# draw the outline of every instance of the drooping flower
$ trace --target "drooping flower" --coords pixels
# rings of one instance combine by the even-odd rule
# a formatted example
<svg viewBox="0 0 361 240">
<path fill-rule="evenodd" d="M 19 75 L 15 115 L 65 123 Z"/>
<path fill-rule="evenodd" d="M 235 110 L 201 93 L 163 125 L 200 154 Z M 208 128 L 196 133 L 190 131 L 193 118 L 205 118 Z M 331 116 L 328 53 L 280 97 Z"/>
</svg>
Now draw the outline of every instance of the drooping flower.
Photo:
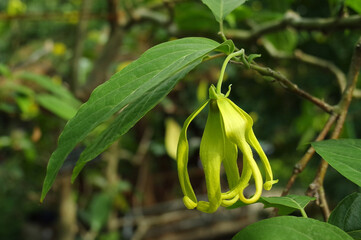
<svg viewBox="0 0 361 240">
<path fill-rule="evenodd" d="M 239 200 L 248 204 L 256 202 L 260 198 L 262 191 L 262 187 L 268 191 L 279 180 L 273 180 L 273 176 L 270 164 L 255 135 L 252 128 L 253 124 L 252 118 L 244 111 L 228 99 L 230 88 L 226 95 L 220 93 L 220 88 L 221 84 L 217 84 L 217 89 L 212 85 L 209 90 L 209 99 L 190 115 L 185 122 L 180 135 L 178 144 L 177 155 L 178 174 L 182 190 L 184 195 L 183 200 L 186 207 L 190 209 L 196 208 L 203 212 L 211 213 L 216 211 L 219 206 L 230 206 Z M 187 168 L 189 148 L 187 138 L 187 130 L 190 122 L 209 104 L 209 111 L 206 126 L 202 138 L 200 148 L 200 157 L 205 173 L 208 201 L 198 201 L 195 194 L 190 181 Z M 222 193 L 220 183 L 220 172 L 222 163 L 225 170 L 230 191 Z M 247 187 L 252 176 L 253 176 L 256 189 L 254 195 L 250 198 L 245 198 L 243 191 Z M 256 151 L 260 158 L 264 168 L 266 180 L 264 184 L 261 173 L 255 160 L 254 159 L 251 147 Z M 238 150 L 243 154 L 243 167 L 241 175 L 240 175 L 237 163 L 238 154 Z M 227 57 L 221 73 L 221 79 L 223 76 L 225 65 L 231 57 Z"/>
</svg>

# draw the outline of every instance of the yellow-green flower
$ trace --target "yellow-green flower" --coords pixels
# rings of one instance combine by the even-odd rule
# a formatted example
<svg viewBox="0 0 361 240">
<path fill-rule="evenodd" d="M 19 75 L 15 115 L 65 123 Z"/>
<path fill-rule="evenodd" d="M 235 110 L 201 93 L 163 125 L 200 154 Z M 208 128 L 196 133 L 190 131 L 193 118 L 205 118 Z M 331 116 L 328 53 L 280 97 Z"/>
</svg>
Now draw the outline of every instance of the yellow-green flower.
<svg viewBox="0 0 361 240">
<path fill-rule="evenodd" d="M 254 203 L 260 198 L 262 191 L 262 187 L 267 190 L 271 189 L 272 185 L 279 180 L 274 180 L 270 164 L 266 156 L 254 134 L 252 128 L 253 122 L 251 117 L 228 98 L 230 91 L 224 96 L 220 91 L 220 84 L 218 84 L 217 89 L 212 85 L 209 90 L 209 99 L 190 115 L 185 122 L 180 135 L 178 144 L 177 155 L 178 174 L 181 186 L 184 196 L 183 200 L 186 207 L 190 209 L 196 208 L 203 212 L 211 213 L 216 211 L 220 205 L 225 206 L 231 206 L 238 200 L 248 204 Z M 191 185 L 187 169 L 188 159 L 188 151 L 187 130 L 190 123 L 209 103 L 209 112 L 205 129 L 202 138 L 200 148 L 200 157 L 204 170 L 205 174 L 208 198 L 208 202 L 204 201 L 198 201 Z M 220 173 L 222 162 L 226 173 L 229 187 L 229 192 L 222 193 L 220 183 Z M 253 175 L 256 189 L 254 195 L 250 198 L 245 197 L 243 192 Z M 262 162 L 265 172 L 265 183 L 263 183 L 263 178 L 256 162 L 253 157 L 251 147 L 257 152 Z M 237 163 L 238 153 L 239 149 L 243 156 L 243 169 L 240 177 Z M 223 67 L 220 80 L 222 80 L 225 67 Z M 227 63 L 231 57 L 226 59 Z"/>
</svg>

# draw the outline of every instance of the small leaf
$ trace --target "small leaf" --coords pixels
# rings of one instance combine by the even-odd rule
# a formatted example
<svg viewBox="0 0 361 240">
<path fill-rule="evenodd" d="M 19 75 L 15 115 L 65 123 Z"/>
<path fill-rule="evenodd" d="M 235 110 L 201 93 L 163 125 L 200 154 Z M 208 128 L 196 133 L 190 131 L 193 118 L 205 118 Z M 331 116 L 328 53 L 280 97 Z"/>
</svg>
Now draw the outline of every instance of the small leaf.
<svg viewBox="0 0 361 240">
<path fill-rule="evenodd" d="M 262 202 L 265 206 L 263 207 L 267 208 L 271 207 L 275 207 L 279 209 L 279 214 L 282 215 L 286 215 L 291 213 L 296 210 L 303 210 L 309 202 L 314 200 L 317 198 L 312 197 L 296 195 L 286 195 L 288 196 L 278 197 L 261 197 L 259 201 L 257 202 Z"/>
<path fill-rule="evenodd" d="M 41 106 L 58 116 L 66 120 L 68 120 L 75 116 L 77 109 L 61 99 L 55 96 L 48 94 L 40 94 L 36 95 L 36 100 Z"/>
<path fill-rule="evenodd" d="M 232 205 L 226 208 L 229 209 L 234 209 L 242 207 L 249 205 L 245 203 L 239 200 Z"/>
<path fill-rule="evenodd" d="M 218 28 L 218 24 L 210 10 L 198 1 L 182 1 L 174 5 L 174 19 L 173 21 L 177 28 L 180 32 L 195 33 L 200 33 L 215 32 Z M 195 18 L 198 21 L 194 21 Z"/>
<path fill-rule="evenodd" d="M 56 176 L 67 156 L 75 146 L 85 138 L 91 131 L 117 113 L 118 115 L 108 128 L 88 146 L 81 155 L 73 172 L 72 179 L 74 179 L 86 163 L 94 158 L 108 147 L 117 139 L 126 132 L 141 118 L 170 92 L 177 82 L 187 73 L 200 63 L 205 56 L 212 51 L 216 50 L 221 51 L 228 51 L 232 49 L 233 43 L 230 41 L 220 44 L 212 40 L 204 38 L 186 38 L 168 42 L 155 46 L 144 53 L 138 60 L 134 61 L 122 70 L 114 75 L 106 82 L 95 89 L 87 102 L 81 106 L 74 118 L 68 122 L 59 138 L 58 147 L 53 153 L 49 161 L 41 198 L 41 202 L 52 185 Z"/>
<path fill-rule="evenodd" d="M 165 147 L 168 154 L 172 159 L 176 160 L 177 149 L 178 141 L 181 132 L 181 128 L 180 126 L 174 119 L 170 118 L 167 118 L 165 122 Z"/>
<path fill-rule="evenodd" d="M 90 226 L 91 230 L 95 232 L 99 232 L 108 220 L 108 217 L 111 209 L 112 199 L 109 194 L 105 193 L 102 193 L 95 195 L 90 204 L 90 215 L 89 213 L 90 221 Z"/>
<path fill-rule="evenodd" d="M 279 209 L 278 215 L 286 215 L 291 213 L 296 210 L 300 210 L 303 211 L 303 210 L 309 202 L 315 200 L 315 198 L 306 196 L 294 195 L 286 195 L 288 196 L 278 197 L 262 197 L 256 202 L 258 203 L 262 203 L 264 204 L 264 208 L 274 207 Z M 248 205 L 240 201 L 237 201 L 236 203 L 229 207 L 226 208 L 228 209 L 232 209 L 242 207 Z"/>
<path fill-rule="evenodd" d="M 340 228 L 346 232 L 355 239 L 361 239 L 361 193 L 354 193 L 349 195 L 342 200 L 333 211 L 330 216 L 328 222 Z"/>
<path fill-rule="evenodd" d="M 3 76 L 10 79 L 11 77 L 11 72 L 9 68 L 7 68 L 9 67 L 5 65 L 0 63 L 0 76 Z"/>
<path fill-rule="evenodd" d="M 248 62 L 251 63 L 252 63 L 253 60 L 257 58 L 261 57 L 261 54 L 250 54 L 247 58 Z"/>
<path fill-rule="evenodd" d="M 360 14 L 361 14 L 361 4 L 360 0 L 346 0 L 345 3 L 345 5 L 351 8 L 356 12 Z"/>
<path fill-rule="evenodd" d="M 298 38 L 297 33 L 295 30 L 291 29 L 287 29 L 282 31 L 269 34 L 264 37 L 271 43 L 271 44 L 275 51 L 279 51 L 282 53 L 287 54 L 291 54 L 297 46 L 298 42 Z"/>
<path fill-rule="evenodd" d="M 314 219 L 289 216 L 281 216 L 260 221 L 248 226 L 240 231 L 240 232 L 231 239 L 236 240 L 291 240 L 289 239 L 296 240 L 353 240 L 350 236 L 339 228 L 327 223 L 319 221 Z"/>
<path fill-rule="evenodd" d="M 361 150 L 361 139 L 342 139 L 338 140 L 329 140 L 317 142 L 313 142 L 312 145 L 315 149 L 318 154 L 322 156 L 325 161 L 326 161 L 335 169 L 345 177 L 356 184 L 361 187 Z"/>
<path fill-rule="evenodd" d="M 16 77 L 29 81 L 34 82 L 38 85 L 51 93 L 52 93 L 62 99 L 62 100 L 67 102 L 76 108 L 78 108 L 81 104 L 81 102 L 74 97 L 71 92 L 61 85 L 59 84 L 55 84 L 52 79 L 46 76 L 44 76 L 28 72 L 22 72 L 21 74 Z"/>
<path fill-rule="evenodd" d="M 243 4 L 246 0 L 202 0 L 202 2 L 210 8 L 213 14 L 218 22 L 222 22 L 224 18 L 236 8 Z"/>
</svg>

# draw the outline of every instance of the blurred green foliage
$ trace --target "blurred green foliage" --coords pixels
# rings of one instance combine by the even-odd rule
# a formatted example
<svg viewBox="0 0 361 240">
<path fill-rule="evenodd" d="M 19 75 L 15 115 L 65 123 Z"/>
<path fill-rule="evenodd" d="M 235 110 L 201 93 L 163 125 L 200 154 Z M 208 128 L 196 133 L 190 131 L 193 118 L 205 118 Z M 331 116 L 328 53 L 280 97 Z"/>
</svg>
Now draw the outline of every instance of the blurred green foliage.
<svg viewBox="0 0 361 240">
<path fill-rule="evenodd" d="M 82 102 L 68 87 L 71 82 L 71 63 L 75 46 L 80 0 L 63 1 L 29 0 L 1 0 L 0 5 L 0 16 L 9 16 L 13 18 L 0 18 L 0 216 L 0 239 L 34 239 L 42 233 L 29 231 L 37 226 L 49 230 L 56 235 L 60 217 L 59 212 L 62 196 L 62 182 L 58 182 L 45 203 L 39 207 L 40 192 L 48 158 L 55 148 L 60 131 Z M 91 231 L 99 239 L 120 239 L 121 233 L 113 230 L 107 225 L 110 216 L 124 216 L 131 207 L 146 206 L 181 197 L 176 174 L 176 164 L 167 154 L 164 144 L 165 128 L 165 118 L 172 117 L 179 125 L 201 103 L 208 85 L 217 81 L 222 59 L 206 62 L 182 80 L 163 102 L 147 115 L 129 132 L 121 138 L 116 151 L 110 149 L 110 155 L 114 156 L 118 162 L 115 167 L 116 177 L 111 181 L 109 170 L 110 163 L 105 152 L 85 168 L 79 179 L 72 187 L 71 201 L 76 203 L 77 208 L 78 240 Z M 231 98 L 254 118 L 254 130 L 270 160 L 280 188 L 284 186 L 295 164 L 327 120 L 327 115 L 315 106 L 291 94 L 281 86 L 251 71 L 231 65 L 227 68 L 225 85 L 232 84 Z M 121 44 L 115 49 L 117 56 L 105 72 L 114 73 L 152 46 L 171 39 L 187 36 L 203 36 L 221 41 L 217 35 L 218 25 L 208 8 L 199 1 L 184 1 L 174 4 L 174 18 L 165 26 L 153 21 L 137 22 L 125 29 Z M 225 21 L 225 28 L 245 29 L 282 18 L 286 12 L 293 11 L 303 17 L 337 17 L 344 8 L 349 14 L 361 14 L 359 0 L 331 0 L 311 1 L 289 0 L 250 0 L 230 14 Z M 353 45 L 360 34 L 360 30 L 322 32 L 288 29 L 279 32 L 267 34 L 265 37 L 275 49 L 284 53 L 291 53 L 296 49 L 332 62 L 344 72 L 348 71 Z M 266 50 L 260 41 L 234 41 L 237 47 L 245 48 L 247 54 L 259 53 L 263 56 L 255 61 L 283 73 L 302 88 L 332 104 L 336 104 L 340 94 L 336 79 L 328 72 L 295 60 L 274 59 Z M 89 19 L 79 66 L 79 85 L 86 85 L 88 76 L 108 39 L 110 30 L 107 14 L 107 1 L 93 0 L 91 11 L 96 17 Z M 324 184 L 331 206 L 357 188 L 331 169 Z M 198 169 L 198 148 L 207 113 L 203 113 L 191 124 L 189 133 L 190 153 L 190 168 Z M 355 100 L 352 104 L 342 137 L 361 138 L 361 101 Z M 318 158 L 314 157 L 307 169 L 298 178 L 295 188 L 305 189 L 312 180 L 318 165 Z M 162 1 L 119 1 L 119 12 L 123 14 L 138 7 L 150 8 Z M 69 170 L 73 167 L 83 147 L 79 145 L 69 157 L 60 174 L 70 182 Z M 139 185 L 146 160 L 148 175 L 145 187 Z M 167 10 L 160 7 L 159 13 L 167 15 Z M 28 20 L 15 16 L 34 16 Z M 49 18 L 52 14 L 58 17 Z M 202 191 L 200 185 L 197 191 Z"/>
</svg>

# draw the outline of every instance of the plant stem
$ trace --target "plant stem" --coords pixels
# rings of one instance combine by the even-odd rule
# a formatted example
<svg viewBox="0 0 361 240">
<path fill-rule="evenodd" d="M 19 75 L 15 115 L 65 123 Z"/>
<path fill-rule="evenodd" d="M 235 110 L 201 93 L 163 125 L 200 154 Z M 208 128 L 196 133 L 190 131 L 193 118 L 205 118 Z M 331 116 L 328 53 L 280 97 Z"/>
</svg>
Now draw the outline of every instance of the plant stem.
<svg viewBox="0 0 361 240">
<path fill-rule="evenodd" d="M 260 73 L 260 74 L 264 76 L 268 76 L 272 77 L 284 87 L 288 90 L 298 95 L 303 98 L 308 100 L 323 110 L 328 113 L 333 113 L 334 109 L 334 107 L 329 105 L 329 104 L 320 99 L 301 89 L 295 84 L 288 79 L 282 74 L 268 67 L 262 67 L 254 63 L 254 64 L 250 63 L 250 68 Z M 240 62 L 235 62 L 233 63 L 244 65 L 244 63 Z"/>
<path fill-rule="evenodd" d="M 220 29 L 219 34 L 224 42 L 225 41 L 227 40 L 227 39 L 224 33 L 223 22 L 222 20 L 219 25 Z"/>
<path fill-rule="evenodd" d="M 356 87 L 357 82 L 361 66 L 361 36 L 356 44 L 353 56 L 351 62 L 347 80 L 347 84 L 339 104 L 337 106 L 339 117 L 336 123 L 331 139 L 338 139 L 340 135 L 345 122 L 349 107 L 352 100 L 353 92 Z M 322 159 L 314 180 L 309 186 L 307 194 L 311 196 L 317 196 L 324 216 L 325 221 L 327 221 L 330 213 L 323 188 L 323 184 L 326 173 L 327 172 L 328 164 L 325 160 Z"/>
<path fill-rule="evenodd" d="M 288 14 L 287 12 L 283 19 L 277 20 L 272 21 L 261 24 L 254 28 L 250 30 L 229 29 L 224 33 L 227 37 L 235 40 L 248 41 L 253 41 L 269 33 L 277 32 L 290 27 L 295 29 L 302 30 L 309 30 L 322 31 L 324 32 L 329 31 L 351 29 L 361 29 L 361 16 L 356 14 L 348 17 L 342 18 L 337 17 L 331 18 L 303 18 L 296 14 Z"/>
<path fill-rule="evenodd" d="M 222 83 L 224 76 L 225 70 L 228 63 L 233 57 L 239 56 L 243 54 L 244 54 L 244 49 L 240 49 L 242 50 L 233 53 L 227 56 L 227 57 L 224 62 L 222 66 L 221 71 L 217 85 L 216 91 L 219 95 L 221 93 L 221 89 Z"/>
<path fill-rule="evenodd" d="M 300 210 L 301 213 L 304 218 L 308 218 L 308 217 L 304 209 L 302 207 Z"/>
<path fill-rule="evenodd" d="M 283 191 L 281 196 L 284 196 L 288 194 L 295 181 L 297 177 L 305 168 L 315 152 L 315 150 L 311 145 L 300 161 L 295 164 L 292 176 L 290 178 L 284 190 Z M 316 141 L 320 141 L 324 139 L 335 121 L 337 119 L 337 115 L 336 114 L 332 114 L 325 125 L 323 129 L 319 134 L 315 140 Z"/>
</svg>

